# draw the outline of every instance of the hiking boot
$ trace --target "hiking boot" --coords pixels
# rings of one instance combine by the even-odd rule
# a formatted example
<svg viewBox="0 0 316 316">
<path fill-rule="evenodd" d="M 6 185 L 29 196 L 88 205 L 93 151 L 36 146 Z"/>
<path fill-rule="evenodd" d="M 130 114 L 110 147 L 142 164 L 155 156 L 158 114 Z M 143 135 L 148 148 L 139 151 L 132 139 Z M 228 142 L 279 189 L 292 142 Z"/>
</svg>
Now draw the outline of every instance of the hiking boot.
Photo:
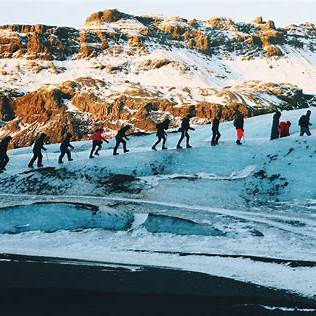
<svg viewBox="0 0 316 316">
<path fill-rule="evenodd" d="M 187 148 L 192 148 L 192 146 L 188 144 L 186 147 Z"/>
<path fill-rule="evenodd" d="M 167 150 L 169 148 L 165 147 L 162 147 L 162 150 Z"/>
<path fill-rule="evenodd" d="M 69 159 L 67 160 L 69 161 L 73 161 L 73 159 L 71 158 Z"/>
<path fill-rule="evenodd" d="M 119 153 L 113 153 L 113 155 L 119 155 Z"/>
<path fill-rule="evenodd" d="M 94 155 L 99 156 L 99 153 L 96 152 Z"/>
<path fill-rule="evenodd" d="M 179 145 L 178 144 L 176 148 L 178 149 L 182 149 L 183 147 Z"/>
<path fill-rule="evenodd" d="M 237 140 L 236 143 L 238 145 L 242 145 L 242 144 L 240 140 Z"/>
<path fill-rule="evenodd" d="M 90 159 L 93 159 L 95 157 L 93 156 L 89 156 Z"/>
<path fill-rule="evenodd" d="M 152 150 L 157 151 L 157 150 L 153 145 Z"/>
<path fill-rule="evenodd" d="M 63 162 L 62 161 L 58 161 L 59 164 L 63 164 Z"/>
<path fill-rule="evenodd" d="M 44 166 L 41 164 L 37 166 L 39 167 L 37 168 L 40 168 Z"/>
<path fill-rule="evenodd" d="M 124 150 L 124 153 L 126 153 L 130 151 L 131 150 L 126 149 L 128 150 Z"/>
</svg>

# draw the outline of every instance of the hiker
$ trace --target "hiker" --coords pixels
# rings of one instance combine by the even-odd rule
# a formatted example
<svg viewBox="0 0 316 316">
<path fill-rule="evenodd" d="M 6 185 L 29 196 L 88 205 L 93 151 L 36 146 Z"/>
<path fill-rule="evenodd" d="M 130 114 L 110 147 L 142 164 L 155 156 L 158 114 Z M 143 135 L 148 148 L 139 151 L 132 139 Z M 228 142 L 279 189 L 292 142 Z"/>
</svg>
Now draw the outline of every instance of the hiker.
<svg viewBox="0 0 316 316">
<path fill-rule="evenodd" d="M 190 116 L 185 116 L 182 121 L 181 126 L 178 131 L 181 132 L 181 136 L 179 140 L 177 145 L 177 149 L 182 149 L 181 143 L 184 138 L 185 136 L 186 138 L 186 148 L 192 148 L 192 147 L 189 143 L 190 135 L 189 137 L 188 130 L 195 130 L 194 128 L 190 127 Z"/>
<path fill-rule="evenodd" d="M 153 150 L 157 150 L 156 147 L 161 141 L 162 139 L 163 141 L 162 146 L 162 150 L 167 150 L 166 143 L 167 137 L 166 139 L 167 134 L 165 130 L 169 129 L 170 119 L 166 118 L 163 122 L 156 125 L 157 131 L 156 135 L 158 138 L 158 139 L 154 145 L 152 147 Z"/>
<path fill-rule="evenodd" d="M 125 125 L 127 126 L 122 127 L 118 132 L 115 138 L 116 138 L 116 144 L 113 151 L 113 155 L 119 155 L 119 153 L 117 151 L 119 147 L 120 143 L 122 143 L 123 147 L 124 153 L 129 152 L 129 151 L 126 146 L 126 140 L 129 140 L 127 136 L 126 137 L 126 132 L 132 127 L 129 125 Z"/>
<path fill-rule="evenodd" d="M 291 125 L 291 122 L 290 121 L 284 122 L 286 121 L 282 121 L 281 123 L 280 121 L 279 127 L 279 131 L 280 137 L 285 137 L 290 136 L 289 130 Z"/>
<path fill-rule="evenodd" d="M 212 124 L 212 136 L 211 145 L 213 146 L 218 145 L 218 142 L 221 135 L 219 131 L 219 126 L 221 117 L 221 113 L 217 113 L 219 114 L 215 116 L 215 117 Z"/>
<path fill-rule="evenodd" d="M 31 160 L 28 165 L 29 168 L 33 168 L 33 165 L 36 160 L 37 160 L 37 164 L 38 168 L 43 167 L 42 160 L 43 156 L 42 154 L 42 150 L 46 151 L 47 150 L 44 146 L 45 138 L 46 140 L 47 136 L 45 133 L 41 133 L 39 137 L 35 142 L 33 149 L 33 156 Z"/>
<path fill-rule="evenodd" d="M 73 160 L 71 157 L 71 152 L 69 148 L 74 149 L 74 145 L 73 147 L 70 143 L 71 137 L 72 139 L 72 135 L 71 133 L 67 133 L 66 136 L 62 142 L 60 146 L 60 151 L 61 153 L 59 157 L 58 163 L 61 164 L 64 162 L 62 160 L 66 153 L 69 162 Z"/>
<path fill-rule="evenodd" d="M 13 137 L 9 136 L 6 136 L 0 143 L 0 173 L 6 170 L 6 165 L 8 164 L 9 160 L 9 158 L 7 154 L 8 146 Z"/>
<path fill-rule="evenodd" d="M 302 115 L 299 120 L 298 124 L 300 127 L 300 136 L 302 136 L 306 133 L 309 136 L 311 136 L 311 131 L 310 133 L 309 126 L 313 125 L 310 122 L 310 118 L 311 112 L 312 111 L 308 110 L 305 115 Z"/>
<path fill-rule="evenodd" d="M 272 124 L 270 140 L 276 139 L 279 138 L 279 123 L 281 115 L 281 112 L 277 111 L 273 116 L 273 120 Z"/>
<path fill-rule="evenodd" d="M 242 145 L 241 140 L 244 136 L 244 117 L 242 113 L 238 111 L 237 111 L 235 116 L 233 124 L 236 129 L 236 133 L 237 137 L 236 144 L 238 145 Z"/>
<path fill-rule="evenodd" d="M 109 143 L 102 135 L 104 131 L 103 128 L 99 128 L 94 132 L 93 137 L 92 147 L 89 158 L 94 158 L 94 155 L 99 155 L 99 151 L 101 150 L 103 141 L 104 141 L 107 143 Z M 95 150 L 96 148 L 96 152 Z"/>
</svg>

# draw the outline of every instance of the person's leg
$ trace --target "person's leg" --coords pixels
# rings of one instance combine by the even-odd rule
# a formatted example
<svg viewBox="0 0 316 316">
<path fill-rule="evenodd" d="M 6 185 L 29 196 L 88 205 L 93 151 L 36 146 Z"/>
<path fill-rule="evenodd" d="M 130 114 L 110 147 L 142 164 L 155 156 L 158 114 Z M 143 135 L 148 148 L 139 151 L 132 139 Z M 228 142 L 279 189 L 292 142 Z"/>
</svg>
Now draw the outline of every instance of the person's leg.
<svg viewBox="0 0 316 316">
<path fill-rule="evenodd" d="M 236 129 L 237 138 L 236 143 L 236 144 L 241 145 L 242 134 L 242 130 L 240 129 Z"/>
<path fill-rule="evenodd" d="M 191 148 L 192 147 L 189 143 L 190 137 L 188 133 L 188 132 L 187 130 L 185 135 L 186 139 L 186 146 L 187 148 Z"/>
<path fill-rule="evenodd" d="M 95 153 L 95 155 L 99 155 L 99 151 L 101 150 L 102 146 L 102 142 L 100 141 L 101 142 L 97 142 L 96 146 L 97 144 L 97 149 Z"/>
<path fill-rule="evenodd" d="M 306 132 L 307 136 L 311 136 L 311 132 L 310 132 L 309 128 L 306 128 Z"/>
<path fill-rule="evenodd" d="M 32 169 L 34 162 L 35 162 L 37 158 L 37 154 L 34 152 L 33 151 L 33 156 L 31 160 L 28 165 L 28 167 L 31 167 Z"/>
<path fill-rule="evenodd" d="M 181 145 L 182 140 L 184 139 L 185 133 L 183 130 L 181 133 L 181 135 L 177 145 L 177 148 L 182 148 Z"/>
<path fill-rule="evenodd" d="M 212 129 L 212 135 L 211 144 L 213 147 L 216 143 L 216 130 L 214 129 Z"/>
<path fill-rule="evenodd" d="M 71 156 L 71 152 L 68 148 L 66 152 L 68 160 L 68 161 L 72 161 L 73 160 Z"/>
<path fill-rule="evenodd" d="M 127 144 L 125 140 L 123 139 L 122 138 L 121 142 L 123 145 L 124 154 L 125 153 L 130 151 L 127 149 Z"/>
<path fill-rule="evenodd" d="M 300 136 L 303 136 L 305 132 L 303 127 L 301 127 L 300 130 Z"/>
<path fill-rule="evenodd" d="M 217 145 L 221 136 L 221 135 L 218 130 L 216 136 L 216 141 L 215 141 Z"/>
<path fill-rule="evenodd" d="M 66 152 L 64 151 L 66 150 L 61 150 L 61 153 L 59 157 L 58 163 L 60 163 L 60 164 L 64 162 L 62 160 Z"/>
<path fill-rule="evenodd" d="M 94 141 L 93 140 L 92 147 L 89 158 L 93 158 L 93 154 L 96 147 L 96 142 Z"/>
<path fill-rule="evenodd" d="M 7 154 L 3 154 L 2 159 L 0 157 L 0 170 L 4 170 L 6 167 L 9 161 L 9 156 L 8 158 Z"/>
<path fill-rule="evenodd" d="M 163 144 L 162 142 L 162 147 L 163 151 L 165 149 L 167 149 L 166 144 L 167 139 L 165 135 L 162 136 Z"/>
<path fill-rule="evenodd" d="M 118 139 L 116 139 L 116 144 L 113 151 L 113 155 L 118 155 L 117 151 L 119 147 L 120 143 L 120 140 Z"/>
<path fill-rule="evenodd" d="M 156 141 L 152 147 L 153 150 L 156 150 L 156 146 L 160 143 L 161 139 L 160 135 L 159 137 L 158 135 L 158 140 Z"/>
<path fill-rule="evenodd" d="M 43 166 L 42 161 L 43 157 L 42 153 L 38 153 L 37 158 L 38 156 L 37 160 L 38 158 L 37 162 L 37 166 L 39 167 L 42 167 Z"/>
<path fill-rule="evenodd" d="M 4 162 L 4 154 L 0 154 L 0 170 L 2 170 Z"/>
</svg>

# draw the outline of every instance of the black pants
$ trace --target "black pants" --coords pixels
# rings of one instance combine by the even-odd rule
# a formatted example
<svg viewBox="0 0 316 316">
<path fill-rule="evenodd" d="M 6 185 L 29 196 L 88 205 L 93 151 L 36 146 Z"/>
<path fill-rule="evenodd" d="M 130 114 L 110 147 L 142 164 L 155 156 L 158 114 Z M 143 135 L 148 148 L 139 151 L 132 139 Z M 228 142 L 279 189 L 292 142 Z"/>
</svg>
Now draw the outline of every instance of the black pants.
<svg viewBox="0 0 316 316">
<path fill-rule="evenodd" d="M 300 130 L 300 136 L 303 136 L 306 132 L 307 136 L 311 136 L 311 131 L 310 133 L 309 127 L 301 127 Z"/>
<path fill-rule="evenodd" d="M 68 148 L 66 149 L 61 149 L 61 153 L 59 157 L 59 163 L 61 163 L 64 156 L 67 155 L 68 161 L 72 160 L 71 159 L 71 153 L 69 149 Z"/>
<path fill-rule="evenodd" d="M 92 157 L 94 153 L 94 150 L 95 152 L 95 154 L 99 155 L 98 154 L 99 150 L 101 150 L 102 146 L 102 141 L 93 141 L 92 148 L 90 153 L 90 157 Z M 95 151 L 96 148 L 98 149 L 96 151 Z"/>
<path fill-rule="evenodd" d="M 35 151 L 34 153 L 33 151 L 33 156 L 28 166 L 31 167 L 33 167 L 34 162 L 37 160 L 37 166 L 40 167 L 42 166 L 42 162 L 43 156 L 41 152 Z"/>
<path fill-rule="evenodd" d="M 116 154 L 119 147 L 120 143 L 122 143 L 124 152 L 126 152 L 127 151 L 126 142 L 125 140 L 120 138 L 116 138 L 116 144 L 113 151 L 113 154 Z"/>
<path fill-rule="evenodd" d="M 163 149 L 166 148 L 166 140 L 167 140 L 165 135 L 158 135 L 158 137 L 157 135 L 158 139 L 155 144 L 154 144 L 152 148 L 155 148 L 161 141 L 162 139 L 163 141 L 162 147 Z"/>
<path fill-rule="evenodd" d="M 180 146 L 182 141 L 184 138 L 185 136 L 186 138 L 186 145 L 189 146 L 189 141 L 190 137 L 188 133 L 188 130 L 184 130 L 181 132 L 181 136 L 178 142 L 177 147 L 179 147 Z"/>
<path fill-rule="evenodd" d="M 211 144 L 214 145 L 218 144 L 219 139 L 221 136 L 221 135 L 218 130 L 219 129 L 212 129 L 212 135 L 213 133 L 212 137 Z"/>
<path fill-rule="evenodd" d="M 0 170 L 3 170 L 5 168 L 9 161 L 9 159 L 6 153 L 1 153 L 0 156 Z"/>
</svg>

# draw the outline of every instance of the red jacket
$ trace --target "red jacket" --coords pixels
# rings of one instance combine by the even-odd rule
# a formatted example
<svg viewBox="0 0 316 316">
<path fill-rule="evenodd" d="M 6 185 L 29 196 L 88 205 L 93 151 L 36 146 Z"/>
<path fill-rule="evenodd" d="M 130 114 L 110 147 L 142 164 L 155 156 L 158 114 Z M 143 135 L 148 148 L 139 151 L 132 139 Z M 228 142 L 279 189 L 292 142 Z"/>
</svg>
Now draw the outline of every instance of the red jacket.
<svg viewBox="0 0 316 316">
<path fill-rule="evenodd" d="M 282 121 L 279 125 L 279 129 L 280 137 L 285 137 L 290 135 L 289 132 L 289 131 L 291 124 L 288 120 L 287 122 Z"/>
<path fill-rule="evenodd" d="M 102 135 L 102 131 L 100 130 L 99 130 L 95 132 L 93 136 L 93 140 L 96 141 L 102 141 L 103 139 Z"/>
</svg>

